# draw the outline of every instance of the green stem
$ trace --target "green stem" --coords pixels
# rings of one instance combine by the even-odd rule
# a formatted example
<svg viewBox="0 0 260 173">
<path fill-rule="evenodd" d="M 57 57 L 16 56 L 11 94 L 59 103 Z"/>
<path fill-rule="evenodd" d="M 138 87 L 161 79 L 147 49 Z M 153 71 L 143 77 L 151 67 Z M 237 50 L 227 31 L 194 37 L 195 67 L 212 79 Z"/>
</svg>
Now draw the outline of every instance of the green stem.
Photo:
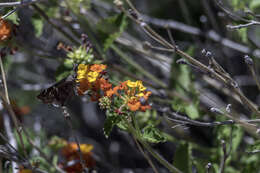
<svg viewBox="0 0 260 173">
<path fill-rule="evenodd" d="M 115 51 L 119 56 L 129 64 L 135 68 L 141 73 L 150 79 L 158 85 L 163 88 L 167 88 L 167 85 L 160 80 L 150 73 L 144 70 L 144 68 L 135 62 L 122 51 L 116 46 L 113 43 L 111 46 L 111 49 Z"/>
<path fill-rule="evenodd" d="M 62 34 L 73 43 L 77 45 L 79 45 L 79 42 L 76 40 L 65 31 L 64 32 L 63 28 L 57 25 L 53 22 L 51 20 L 45 12 L 35 4 L 32 5 L 32 6 L 46 21 L 58 31 Z"/>
<path fill-rule="evenodd" d="M 105 60 L 105 54 L 97 39 L 96 39 L 94 35 L 94 30 L 93 32 L 92 28 L 87 19 L 84 15 L 80 14 L 79 10 L 77 11 L 72 8 L 71 7 L 69 3 L 68 4 L 68 0 L 66 0 L 64 1 L 69 9 L 76 17 L 80 25 L 84 30 L 93 44 L 93 46 L 94 44 L 97 51 L 103 60 Z"/>
<path fill-rule="evenodd" d="M 143 146 L 156 160 L 167 168 L 170 172 L 175 173 L 183 173 L 175 167 L 166 160 L 159 154 L 151 148 L 149 144 L 141 138 L 140 134 L 141 133 L 137 131 L 140 130 L 137 122 L 134 117 L 133 119 L 134 123 L 137 128 L 137 129 L 134 128 L 132 124 L 127 121 L 128 127 L 130 131 L 130 132 Z"/>
</svg>

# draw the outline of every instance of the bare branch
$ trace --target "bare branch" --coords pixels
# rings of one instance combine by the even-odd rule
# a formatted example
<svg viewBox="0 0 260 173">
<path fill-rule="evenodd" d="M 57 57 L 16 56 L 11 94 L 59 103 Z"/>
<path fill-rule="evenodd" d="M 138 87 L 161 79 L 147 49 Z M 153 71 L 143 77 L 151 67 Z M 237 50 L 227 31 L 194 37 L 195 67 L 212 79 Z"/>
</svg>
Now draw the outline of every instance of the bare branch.
<svg viewBox="0 0 260 173">
<path fill-rule="evenodd" d="M 29 1 L 24 1 L 10 2 L 4 2 L 0 3 L 0 7 L 14 7 L 21 6 L 25 6 L 41 1 L 39 0 L 27 0 Z"/>
</svg>

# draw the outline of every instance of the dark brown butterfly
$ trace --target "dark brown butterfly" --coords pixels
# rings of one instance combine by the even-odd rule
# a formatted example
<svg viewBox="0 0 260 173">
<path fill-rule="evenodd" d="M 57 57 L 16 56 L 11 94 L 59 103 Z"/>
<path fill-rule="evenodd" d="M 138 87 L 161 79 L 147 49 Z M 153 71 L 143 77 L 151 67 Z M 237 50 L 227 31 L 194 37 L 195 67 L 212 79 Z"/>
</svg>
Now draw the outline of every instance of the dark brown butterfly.
<svg viewBox="0 0 260 173">
<path fill-rule="evenodd" d="M 64 106 L 65 103 L 75 94 L 76 82 L 75 76 L 71 75 L 67 77 L 56 83 L 50 87 L 43 90 L 37 97 L 39 99 L 44 103 L 47 104 L 52 104 L 56 106 Z"/>
</svg>

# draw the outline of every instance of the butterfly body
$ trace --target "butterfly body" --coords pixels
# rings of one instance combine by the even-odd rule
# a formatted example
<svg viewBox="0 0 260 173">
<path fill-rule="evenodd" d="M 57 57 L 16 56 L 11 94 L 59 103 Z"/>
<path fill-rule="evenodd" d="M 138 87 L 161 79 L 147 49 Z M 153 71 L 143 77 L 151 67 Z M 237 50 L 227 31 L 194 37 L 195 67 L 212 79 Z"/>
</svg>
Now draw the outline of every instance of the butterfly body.
<svg viewBox="0 0 260 173">
<path fill-rule="evenodd" d="M 44 89 L 37 97 L 39 99 L 44 103 L 47 104 L 51 104 L 55 105 L 64 106 L 64 105 L 68 100 L 70 98 L 75 94 L 75 88 L 77 83 L 76 83 L 75 79 L 76 78 L 71 75 L 67 77 L 56 83 L 48 88 Z"/>
</svg>

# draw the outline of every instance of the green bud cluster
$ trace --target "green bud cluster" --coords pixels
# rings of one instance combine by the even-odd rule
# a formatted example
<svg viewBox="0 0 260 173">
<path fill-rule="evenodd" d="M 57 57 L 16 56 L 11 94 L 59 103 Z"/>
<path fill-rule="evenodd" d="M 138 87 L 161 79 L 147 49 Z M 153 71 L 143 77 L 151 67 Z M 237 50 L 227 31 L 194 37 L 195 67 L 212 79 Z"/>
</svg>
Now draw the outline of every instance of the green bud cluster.
<svg viewBox="0 0 260 173">
<path fill-rule="evenodd" d="M 99 105 L 101 109 L 110 109 L 111 108 L 111 104 L 112 104 L 111 98 L 110 98 L 106 96 L 99 99 Z"/>
<path fill-rule="evenodd" d="M 71 59 L 66 60 L 72 62 L 76 64 L 91 64 L 93 61 L 94 60 L 93 49 L 89 48 L 91 49 L 87 51 L 85 47 L 84 46 L 80 46 L 80 47 L 73 49 L 74 50 L 70 52 L 66 55 Z M 67 63 L 69 63 L 68 61 Z"/>
</svg>

